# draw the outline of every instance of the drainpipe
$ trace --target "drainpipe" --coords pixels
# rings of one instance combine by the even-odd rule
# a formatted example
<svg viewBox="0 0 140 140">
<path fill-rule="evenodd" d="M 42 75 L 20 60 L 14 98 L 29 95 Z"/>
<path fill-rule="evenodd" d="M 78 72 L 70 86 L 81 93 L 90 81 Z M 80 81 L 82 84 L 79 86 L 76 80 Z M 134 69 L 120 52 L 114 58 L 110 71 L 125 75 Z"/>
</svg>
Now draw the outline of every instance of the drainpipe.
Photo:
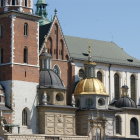
<svg viewBox="0 0 140 140">
<path fill-rule="evenodd" d="M 111 87 L 110 83 L 111 85 L 110 74 L 111 64 L 109 64 L 109 69 L 108 67 L 109 73 L 109 102 L 111 102 Z"/>
</svg>

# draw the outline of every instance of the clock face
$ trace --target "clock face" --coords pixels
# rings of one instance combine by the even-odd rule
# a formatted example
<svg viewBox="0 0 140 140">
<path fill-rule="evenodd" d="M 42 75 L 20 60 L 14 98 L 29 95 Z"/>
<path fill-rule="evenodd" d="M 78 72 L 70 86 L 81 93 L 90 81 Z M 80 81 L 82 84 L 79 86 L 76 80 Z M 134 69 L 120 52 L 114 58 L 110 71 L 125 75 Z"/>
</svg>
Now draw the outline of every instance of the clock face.
<svg viewBox="0 0 140 140">
<path fill-rule="evenodd" d="M 101 106 L 105 105 L 105 99 L 103 98 L 99 98 L 98 101 L 98 105 Z"/>
</svg>

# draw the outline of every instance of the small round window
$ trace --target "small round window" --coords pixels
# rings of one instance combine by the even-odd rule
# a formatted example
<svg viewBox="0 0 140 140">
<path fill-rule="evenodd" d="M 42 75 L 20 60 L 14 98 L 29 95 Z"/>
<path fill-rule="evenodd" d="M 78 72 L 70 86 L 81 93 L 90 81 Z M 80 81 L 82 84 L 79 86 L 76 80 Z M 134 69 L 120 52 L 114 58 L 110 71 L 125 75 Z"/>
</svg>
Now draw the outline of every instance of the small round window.
<svg viewBox="0 0 140 140">
<path fill-rule="evenodd" d="M 105 100 L 102 98 L 101 97 L 98 101 L 99 106 L 101 106 L 105 105 Z"/>
<path fill-rule="evenodd" d="M 59 101 L 63 101 L 64 99 L 63 94 L 59 93 L 56 95 L 56 100 Z"/>
</svg>

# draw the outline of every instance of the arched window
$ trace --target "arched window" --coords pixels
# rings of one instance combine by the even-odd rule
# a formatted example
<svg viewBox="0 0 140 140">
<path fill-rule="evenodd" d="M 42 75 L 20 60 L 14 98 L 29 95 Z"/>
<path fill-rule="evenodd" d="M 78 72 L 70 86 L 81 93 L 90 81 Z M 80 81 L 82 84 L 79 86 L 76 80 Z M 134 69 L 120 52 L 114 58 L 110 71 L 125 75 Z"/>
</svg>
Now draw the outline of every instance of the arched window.
<svg viewBox="0 0 140 140">
<path fill-rule="evenodd" d="M 0 48 L 0 63 L 3 63 L 3 48 Z"/>
<path fill-rule="evenodd" d="M 24 48 L 23 61 L 24 63 L 28 63 L 28 48 L 26 47 Z"/>
<path fill-rule="evenodd" d="M 12 5 L 16 5 L 16 0 L 12 0 Z"/>
<path fill-rule="evenodd" d="M 27 126 L 28 124 L 28 114 L 26 109 L 23 109 L 22 114 L 22 125 Z"/>
<path fill-rule="evenodd" d="M 3 7 L 4 5 L 4 0 L 0 0 L 0 7 Z"/>
<path fill-rule="evenodd" d="M 136 118 L 132 118 L 130 121 L 130 134 L 133 135 L 139 135 L 138 132 L 138 120 Z"/>
<path fill-rule="evenodd" d="M 49 38 L 48 41 L 48 53 L 52 55 L 52 38 Z"/>
<path fill-rule="evenodd" d="M 134 75 L 131 75 L 130 80 L 131 89 L 130 87 L 131 90 L 131 97 L 135 102 L 136 100 L 136 80 Z"/>
<path fill-rule="evenodd" d="M 2 38 L 3 34 L 3 27 L 4 26 L 0 25 L 0 38 Z"/>
<path fill-rule="evenodd" d="M 64 57 L 63 58 L 64 54 L 64 44 L 62 39 L 60 42 L 60 48 L 59 53 L 60 51 L 59 56 L 60 54 L 62 61 Z"/>
<path fill-rule="evenodd" d="M 27 7 L 28 3 L 27 4 L 27 0 L 24 0 L 24 6 Z"/>
<path fill-rule="evenodd" d="M 116 128 L 116 134 L 120 134 L 121 135 L 122 126 L 121 125 L 121 120 L 120 116 L 116 116 L 115 124 Z"/>
<path fill-rule="evenodd" d="M 97 140 L 101 140 L 102 139 L 101 136 L 101 129 L 100 128 L 96 128 L 96 138 Z"/>
<path fill-rule="evenodd" d="M 79 78 L 84 78 L 85 74 L 84 70 L 82 69 L 80 69 L 79 72 Z"/>
<path fill-rule="evenodd" d="M 55 73 L 59 76 L 60 76 L 60 70 L 58 66 L 56 65 L 55 65 L 53 70 L 54 70 Z"/>
<path fill-rule="evenodd" d="M 99 70 L 97 73 L 97 77 L 102 83 L 102 74 Z"/>
<path fill-rule="evenodd" d="M 27 36 L 28 34 L 28 24 L 26 22 L 24 25 L 24 35 Z"/>
<path fill-rule="evenodd" d="M 114 76 L 114 89 L 115 99 L 119 99 L 120 95 L 120 79 L 118 74 L 116 73 Z"/>
<path fill-rule="evenodd" d="M 43 60 L 44 62 L 43 66 L 44 66 L 45 69 L 50 69 L 51 62 L 50 58 L 47 58 Z"/>
<path fill-rule="evenodd" d="M 55 31 L 55 35 L 56 45 L 56 59 L 58 59 L 58 26 L 59 25 L 55 24 L 55 29 L 54 27 Z"/>
</svg>

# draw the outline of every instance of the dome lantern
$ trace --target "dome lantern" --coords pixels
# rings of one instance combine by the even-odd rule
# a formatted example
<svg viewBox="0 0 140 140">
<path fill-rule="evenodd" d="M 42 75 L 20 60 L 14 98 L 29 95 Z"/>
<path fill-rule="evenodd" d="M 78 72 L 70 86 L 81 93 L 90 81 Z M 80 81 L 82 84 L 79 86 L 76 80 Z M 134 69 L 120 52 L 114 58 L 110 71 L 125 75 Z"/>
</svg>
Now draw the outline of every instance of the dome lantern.
<svg viewBox="0 0 140 140">
<path fill-rule="evenodd" d="M 129 89 L 127 85 L 123 85 L 121 88 L 122 92 L 122 98 L 124 96 L 128 96 L 128 89 Z"/>
<path fill-rule="evenodd" d="M 92 61 L 91 48 L 89 45 L 88 49 L 88 53 L 86 54 L 84 53 L 82 54 L 88 56 L 88 61 L 84 64 L 85 70 L 85 77 L 88 78 L 94 78 L 95 76 L 95 69 L 96 63 Z"/>
</svg>

